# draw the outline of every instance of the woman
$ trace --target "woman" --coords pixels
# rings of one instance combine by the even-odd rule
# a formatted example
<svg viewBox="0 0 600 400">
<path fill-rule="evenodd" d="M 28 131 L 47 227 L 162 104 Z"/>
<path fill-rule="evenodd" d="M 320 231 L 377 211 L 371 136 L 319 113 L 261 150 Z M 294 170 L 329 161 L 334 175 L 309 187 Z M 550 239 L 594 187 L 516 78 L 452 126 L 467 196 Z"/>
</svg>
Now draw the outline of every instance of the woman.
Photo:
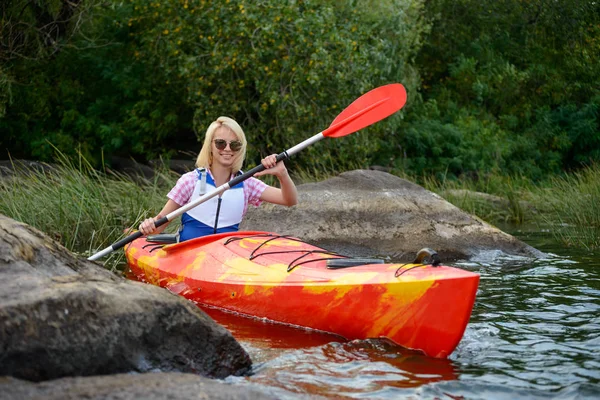
<svg viewBox="0 0 600 400">
<path fill-rule="evenodd" d="M 144 220 L 139 227 L 139 231 L 145 235 L 161 232 L 167 224 L 156 228 L 154 222 L 193 200 L 228 182 L 239 174 L 244 160 L 247 146 L 245 134 L 237 122 L 227 117 L 220 117 L 208 127 L 202 148 L 196 162 L 197 169 L 182 175 L 168 195 L 168 201 L 156 217 Z M 237 231 L 240 223 L 247 210 L 248 204 L 259 206 L 262 201 L 289 206 L 297 204 L 297 191 L 294 183 L 291 179 L 283 162 L 277 162 L 275 154 L 263 158 L 262 163 L 266 170 L 254 174 L 258 176 L 269 174 L 277 177 L 280 183 L 280 188 L 270 186 L 257 179 L 252 177 L 226 191 L 219 197 L 214 197 L 195 207 L 182 215 L 182 226 L 180 230 L 179 240 L 183 241 L 210 234 L 216 233 Z"/>
</svg>

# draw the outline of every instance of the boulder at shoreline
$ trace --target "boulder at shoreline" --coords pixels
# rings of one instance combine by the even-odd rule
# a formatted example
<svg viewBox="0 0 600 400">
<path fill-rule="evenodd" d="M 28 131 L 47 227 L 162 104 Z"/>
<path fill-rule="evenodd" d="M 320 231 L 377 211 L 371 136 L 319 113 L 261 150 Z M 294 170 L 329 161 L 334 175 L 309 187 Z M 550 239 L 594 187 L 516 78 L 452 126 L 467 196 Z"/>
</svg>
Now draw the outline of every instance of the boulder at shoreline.
<svg viewBox="0 0 600 400">
<path fill-rule="evenodd" d="M 353 170 L 321 182 L 298 185 L 299 203 L 293 207 L 285 207 L 265 203 L 259 207 L 250 207 L 240 229 L 270 231 L 293 236 L 335 251 L 355 256 L 377 255 L 394 255 L 403 260 L 411 260 L 420 249 L 427 247 L 436 250 L 443 260 L 468 259 L 484 251 L 499 251 L 511 255 L 530 257 L 542 257 L 543 253 L 480 219 L 461 210 L 434 193 L 414 183 L 385 172 L 373 170 Z"/>
<path fill-rule="evenodd" d="M 119 374 L 104 376 L 80 377 L 70 377 L 35 383 L 8 377 L 0 377 L 0 400 L 74 400 L 85 399 L 89 400 L 126 399 L 161 400 L 165 399 L 176 400 L 202 399 L 221 400 L 251 400 L 276 399 L 280 397 L 263 393 L 259 390 L 238 385 L 227 384 L 219 381 L 188 373 L 170 373 Z M 299 396 L 293 398 L 303 398 Z"/>
<path fill-rule="evenodd" d="M 93 262 L 77 258 L 62 246 L 34 228 L 0 215 L 0 343 L 2 350 L 0 358 L 0 374 L 33 381 L 41 381 L 71 376 L 105 375 L 127 372 L 167 371 L 188 372 L 217 378 L 248 373 L 251 366 L 250 357 L 230 333 L 191 302 L 162 288 L 128 280 L 115 275 Z"/>
</svg>

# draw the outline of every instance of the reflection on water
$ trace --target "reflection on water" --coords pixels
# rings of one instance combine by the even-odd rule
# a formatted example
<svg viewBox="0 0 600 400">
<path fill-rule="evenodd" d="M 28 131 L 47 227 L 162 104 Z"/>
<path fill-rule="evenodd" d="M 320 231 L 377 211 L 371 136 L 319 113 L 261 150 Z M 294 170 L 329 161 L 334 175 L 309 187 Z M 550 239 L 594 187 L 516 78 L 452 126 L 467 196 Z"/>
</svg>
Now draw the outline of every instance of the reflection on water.
<svg viewBox="0 0 600 400">
<path fill-rule="evenodd" d="M 344 341 L 346 340 L 336 335 L 317 331 L 304 329 L 278 323 L 272 322 L 266 319 L 245 317 L 233 312 L 227 312 L 211 307 L 202 306 L 201 308 L 211 317 L 225 327 L 237 338 L 242 338 L 249 344 L 258 350 L 281 349 L 297 349 L 318 346 L 338 341 Z"/>
<path fill-rule="evenodd" d="M 363 395 L 367 393 L 372 395 L 379 391 L 389 392 L 391 388 L 411 388 L 438 381 L 457 379 L 458 375 L 453 362 L 449 360 L 429 358 L 417 353 L 406 350 L 386 340 L 361 340 L 347 341 L 337 336 L 309 330 L 296 328 L 255 318 L 249 318 L 207 307 L 201 307 L 211 317 L 224 326 L 242 343 L 253 359 L 254 365 L 253 374 L 248 380 L 255 384 L 280 387 L 297 393 L 342 396 Z M 232 380 L 239 381 L 239 377 Z"/>
<path fill-rule="evenodd" d="M 216 320 L 226 326 L 248 351 L 254 362 L 254 375 L 244 378 L 227 378 L 231 383 L 257 386 L 283 399 L 314 395 L 330 398 L 360 398 L 377 399 L 422 398 L 510 399 L 521 398 L 600 398 L 600 255 L 559 248 L 545 237 L 537 244 L 532 236 L 522 238 L 535 247 L 551 255 L 545 260 L 536 260 L 508 257 L 495 253 L 482 254 L 479 258 L 454 265 L 480 273 L 481 279 L 473 314 L 462 341 L 449 360 L 439 360 L 412 353 L 383 340 L 346 341 L 336 336 L 289 327 L 260 320 L 245 318 L 208 309 L 208 313 Z"/>
<path fill-rule="evenodd" d="M 249 379 L 254 383 L 270 386 L 278 385 L 297 392 L 339 397 L 361 397 L 367 394 L 372 398 L 379 392 L 390 392 L 394 388 L 412 388 L 433 382 L 456 379 L 457 375 L 452 362 L 448 360 L 431 359 L 418 355 L 408 353 L 387 342 L 375 340 L 344 342 L 334 342 L 326 345 L 283 353 L 276 358 L 257 366 L 254 376 Z"/>
</svg>

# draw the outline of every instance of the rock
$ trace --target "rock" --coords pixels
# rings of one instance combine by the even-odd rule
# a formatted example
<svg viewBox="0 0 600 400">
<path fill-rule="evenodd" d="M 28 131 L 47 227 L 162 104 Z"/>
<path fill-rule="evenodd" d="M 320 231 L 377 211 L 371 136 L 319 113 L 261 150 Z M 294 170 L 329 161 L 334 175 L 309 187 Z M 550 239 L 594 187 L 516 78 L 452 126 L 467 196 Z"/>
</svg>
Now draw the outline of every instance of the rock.
<svg viewBox="0 0 600 400">
<path fill-rule="evenodd" d="M 177 159 L 162 160 L 160 159 L 149 160 L 149 164 L 155 171 L 165 167 L 174 172 L 181 175 L 193 170 L 196 168 L 195 164 L 195 160 Z"/>
<path fill-rule="evenodd" d="M 462 189 L 451 189 L 443 192 L 442 195 L 446 198 L 454 199 L 469 200 L 484 204 L 488 204 L 496 209 L 504 209 L 504 210 L 516 207 L 529 213 L 535 213 L 538 211 L 529 202 L 522 200 L 513 200 L 513 203 L 509 198 L 505 198 L 485 193 L 478 192 Z"/>
<path fill-rule="evenodd" d="M 224 400 L 237 399 L 241 400 L 266 399 L 272 399 L 276 398 L 242 386 L 234 386 L 192 374 L 176 373 L 147 373 L 145 374 L 122 374 L 107 376 L 64 378 L 56 380 L 38 383 L 34 383 L 7 377 L 0 378 L 0 400 L 63 400 L 74 399 L 103 400 L 108 399 L 135 400 L 139 399 L 150 400 L 161 400 L 165 399 L 178 400 L 199 399 Z"/>
<path fill-rule="evenodd" d="M 161 288 L 128 280 L 111 273 L 95 263 L 77 258 L 63 247 L 32 227 L 0 215 L 0 374 L 35 381 L 49 380 L 69 376 L 101 375 L 135 371 L 144 372 L 153 370 L 191 372 L 211 377 L 223 378 L 229 375 L 240 375 L 249 371 L 251 364 L 249 356 L 226 329 L 216 323 L 195 305 L 181 297 Z"/>
<path fill-rule="evenodd" d="M 149 166 L 138 162 L 131 158 L 131 159 L 116 156 L 112 156 L 110 162 L 110 168 L 107 168 L 107 171 L 127 175 L 135 181 L 139 183 L 147 182 L 153 180 L 155 176 L 155 170 Z"/>
<path fill-rule="evenodd" d="M 14 160 L 0 160 L 0 178 L 5 177 L 11 177 L 17 174 L 22 174 L 35 173 L 42 174 L 54 172 L 56 168 L 55 166 L 47 163 L 25 160 L 18 159 Z"/>
<path fill-rule="evenodd" d="M 240 229 L 271 231 L 294 236 L 334 251 L 355 256 L 392 255 L 400 259 L 411 260 L 421 248 L 428 247 L 436 250 L 443 261 L 470 258 L 485 250 L 500 250 L 507 254 L 523 256 L 542 257 L 543 253 L 477 218 L 466 213 L 437 195 L 409 181 L 381 171 L 371 170 L 354 170 L 321 182 L 298 185 L 299 205 L 289 208 L 265 203 L 258 208 L 250 207 Z"/>
</svg>

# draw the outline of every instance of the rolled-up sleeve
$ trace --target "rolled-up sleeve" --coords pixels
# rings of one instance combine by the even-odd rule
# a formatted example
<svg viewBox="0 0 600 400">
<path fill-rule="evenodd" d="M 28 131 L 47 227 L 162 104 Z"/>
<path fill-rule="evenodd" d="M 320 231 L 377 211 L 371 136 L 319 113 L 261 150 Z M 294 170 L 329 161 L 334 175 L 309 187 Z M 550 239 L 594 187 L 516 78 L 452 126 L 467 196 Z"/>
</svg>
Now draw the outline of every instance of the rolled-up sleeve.
<svg viewBox="0 0 600 400">
<path fill-rule="evenodd" d="M 168 198 L 172 200 L 180 206 L 182 206 L 188 203 L 194 191 L 195 186 L 197 179 L 197 171 L 191 171 L 181 176 L 178 180 L 176 184 L 167 195 Z"/>
<path fill-rule="evenodd" d="M 244 187 L 244 193 L 246 201 L 246 205 L 244 210 L 244 214 L 247 209 L 247 205 L 250 204 L 257 207 L 263 202 L 260 198 L 262 194 L 267 187 L 265 183 L 256 178 L 251 177 L 245 182 Z"/>
</svg>

